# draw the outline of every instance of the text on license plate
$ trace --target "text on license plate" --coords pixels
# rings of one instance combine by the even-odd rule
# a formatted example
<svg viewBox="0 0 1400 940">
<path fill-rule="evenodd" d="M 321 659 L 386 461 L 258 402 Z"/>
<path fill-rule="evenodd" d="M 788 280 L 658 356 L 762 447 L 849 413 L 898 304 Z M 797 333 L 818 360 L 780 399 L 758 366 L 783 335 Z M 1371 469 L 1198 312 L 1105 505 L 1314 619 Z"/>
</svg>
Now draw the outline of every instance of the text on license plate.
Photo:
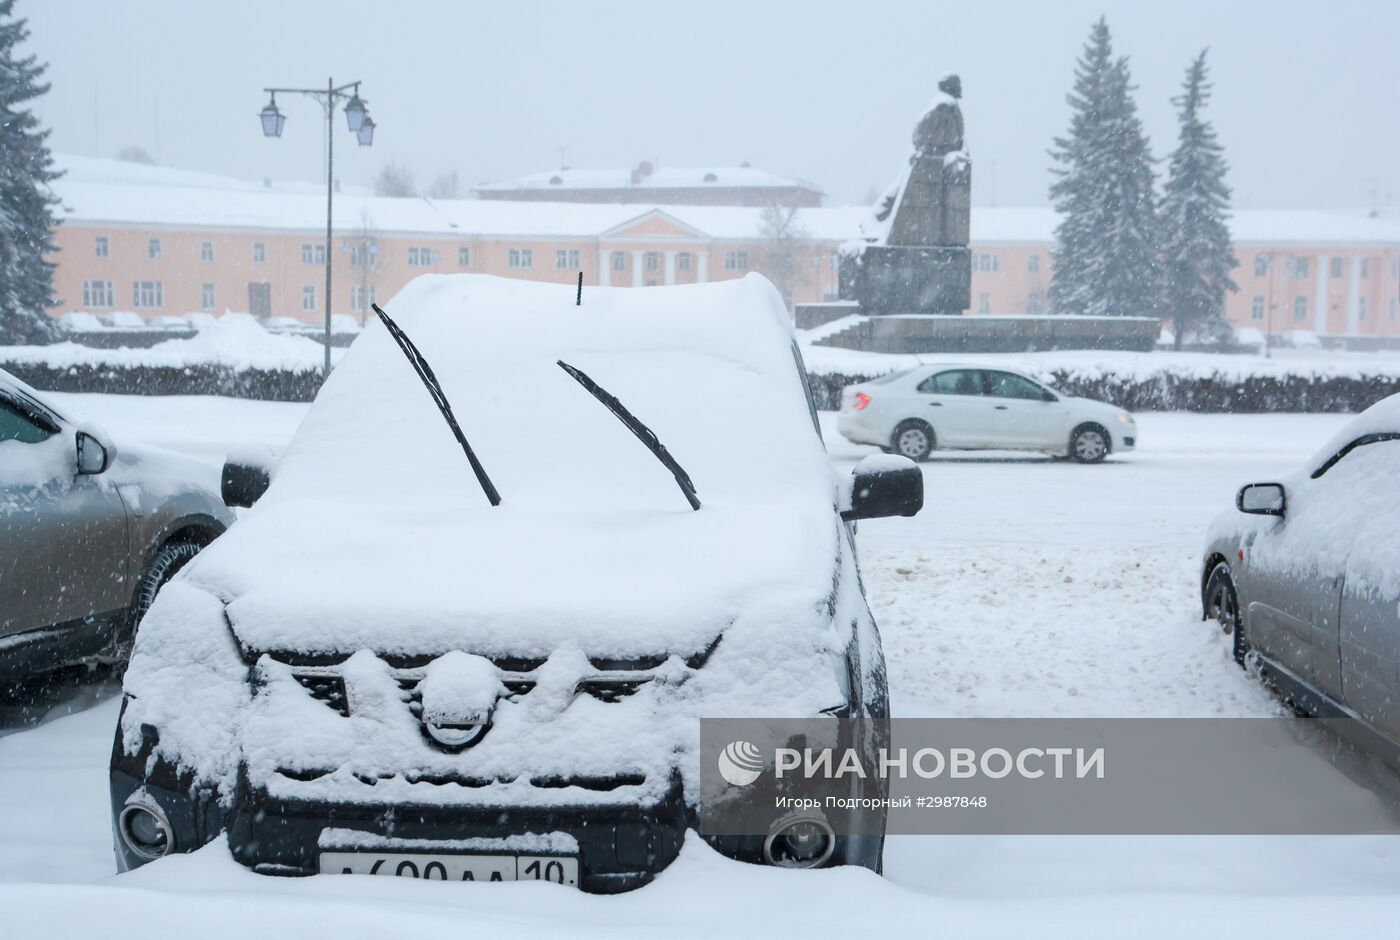
<svg viewBox="0 0 1400 940">
<path fill-rule="evenodd" d="M 430 880 L 492 882 L 527 880 L 547 881 L 578 887 L 578 861 L 576 857 L 556 856 L 448 854 L 444 855 L 361 852 L 322 852 L 319 859 L 319 871 L 324 874 L 363 874 L 408 877 Z"/>
</svg>

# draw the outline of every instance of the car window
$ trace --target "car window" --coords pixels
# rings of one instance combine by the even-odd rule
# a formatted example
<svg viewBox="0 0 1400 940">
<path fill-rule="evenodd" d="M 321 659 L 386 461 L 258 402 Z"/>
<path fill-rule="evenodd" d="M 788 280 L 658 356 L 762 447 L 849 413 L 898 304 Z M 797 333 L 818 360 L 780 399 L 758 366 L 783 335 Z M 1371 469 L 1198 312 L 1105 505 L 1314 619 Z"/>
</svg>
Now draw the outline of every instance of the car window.
<svg viewBox="0 0 1400 940">
<path fill-rule="evenodd" d="M 27 416 L 17 406 L 0 397 L 0 442 L 15 441 L 23 443 L 39 443 L 50 437 L 52 432 Z"/>
<path fill-rule="evenodd" d="M 949 370 L 932 375 L 919 384 L 918 390 L 924 393 L 950 395 L 979 396 L 984 394 L 981 370 Z"/>
<path fill-rule="evenodd" d="M 989 394 L 995 397 L 1005 398 L 1038 400 L 1042 399 L 1044 390 L 1035 383 L 1021 376 L 1012 373 L 992 371 L 988 373 Z"/>
<path fill-rule="evenodd" d="M 1400 441 L 1400 432 L 1380 432 L 1362 436 L 1348 443 L 1311 474 L 1312 479 L 1320 478 L 1355 450 L 1373 444 Z"/>
</svg>

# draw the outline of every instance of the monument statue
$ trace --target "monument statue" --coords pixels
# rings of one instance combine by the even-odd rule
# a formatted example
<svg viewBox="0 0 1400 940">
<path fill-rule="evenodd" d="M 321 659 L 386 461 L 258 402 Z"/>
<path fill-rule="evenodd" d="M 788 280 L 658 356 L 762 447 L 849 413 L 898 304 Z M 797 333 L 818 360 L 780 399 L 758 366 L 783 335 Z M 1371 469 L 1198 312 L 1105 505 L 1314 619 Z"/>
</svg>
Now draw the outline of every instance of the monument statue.
<svg viewBox="0 0 1400 940">
<path fill-rule="evenodd" d="M 969 254 L 971 166 L 964 149 L 964 124 L 959 102 L 962 87 L 957 75 L 946 75 L 939 83 L 940 95 L 914 128 L 912 154 L 899 184 L 875 217 L 884 227 L 884 234 L 861 248 L 841 266 L 841 298 L 858 301 L 863 314 L 960 314 L 970 303 L 971 259 Z"/>
</svg>

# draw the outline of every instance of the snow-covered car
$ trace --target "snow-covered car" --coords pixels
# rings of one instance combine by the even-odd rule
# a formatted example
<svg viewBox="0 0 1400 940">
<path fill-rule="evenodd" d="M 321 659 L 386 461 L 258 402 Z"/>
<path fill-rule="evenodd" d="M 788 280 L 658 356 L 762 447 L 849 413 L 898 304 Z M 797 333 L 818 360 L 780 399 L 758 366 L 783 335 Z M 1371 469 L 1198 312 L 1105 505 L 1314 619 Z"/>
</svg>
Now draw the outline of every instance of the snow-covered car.
<svg viewBox="0 0 1400 940">
<path fill-rule="evenodd" d="M 1249 484 L 1238 491 L 1235 509 L 1220 516 L 1210 529 L 1201 580 L 1204 615 L 1231 636 L 1237 662 L 1256 661 L 1264 678 L 1302 708 L 1355 720 L 1342 722 L 1391 760 L 1400 748 L 1400 491 L 1400 394 L 1377 403 L 1353 420 L 1298 471 L 1278 482 Z"/>
<path fill-rule="evenodd" d="M 878 446 L 887 451 L 921 461 L 938 449 L 1034 451 L 1094 464 L 1109 454 L 1133 450 L 1137 442 L 1136 424 L 1131 413 L 1112 405 L 1088 399 L 1067 396 L 1026 375 L 1008 369 L 949 363 L 894 372 L 844 389 L 837 430 L 851 442 Z"/>
<path fill-rule="evenodd" d="M 136 639 L 111 766 L 112 808 L 120 868 L 205 845 L 225 831 L 232 856 L 259 873 L 370 873 L 450 880 L 546 879 L 605 893 L 642 885 L 674 858 L 697 817 L 701 717 L 887 718 L 886 672 L 878 633 L 860 588 L 850 520 L 918 512 L 923 478 L 911 461 L 875 454 L 842 481 L 831 472 L 789 320 L 777 291 L 758 275 L 722 283 L 640 290 L 568 287 L 460 274 L 417 278 L 363 334 L 327 381 L 264 488 L 256 467 L 226 466 L 231 500 L 255 505 L 159 597 Z M 734 858 L 795 867 L 848 863 L 879 869 L 883 837 L 838 835 L 820 821 L 780 819 L 766 832 L 712 842 Z"/>
<path fill-rule="evenodd" d="M 220 498 L 217 470 L 180 456 L 150 448 L 118 447 L 99 429 L 66 416 L 33 389 L 0 370 L 0 690 L 41 672 L 88 660 L 123 661 L 135 626 L 163 585 L 199 551 L 227 528 L 233 517 Z"/>
</svg>

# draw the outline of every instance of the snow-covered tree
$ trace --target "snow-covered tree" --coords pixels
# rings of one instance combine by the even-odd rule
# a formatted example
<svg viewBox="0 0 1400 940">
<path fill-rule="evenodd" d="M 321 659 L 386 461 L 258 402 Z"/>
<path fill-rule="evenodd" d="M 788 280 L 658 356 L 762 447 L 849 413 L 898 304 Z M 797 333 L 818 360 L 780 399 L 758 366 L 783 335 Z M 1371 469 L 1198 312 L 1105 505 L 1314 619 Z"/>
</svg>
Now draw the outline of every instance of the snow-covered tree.
<svg viewBox="0 0 1400 940">
<path fill-rule="evenodd" d="M 374 191 L 376 196 L 401 197 L 412 197 L 417 195 L 412 173 L 405 167 L 395 162 L 389 162 L 382 166 L 374 182 Z"/>
<path fill-rule="evenodd" d="M 55 248 L 51 237 L 55 223 L 51 208 L 58 202 L 48 184 L 57 177 L 46 142 L 47 134 L 26 104 L 45 93 L 49 86 L 41 81 L 47 65 L 38 63 L 34 55 L 21 56 L 17 47 L 29 37 L 25 20 L 14 16 L 14 0 L 0 0 L 0 344 L 28 344 L 50 342 L 60 338 L 57 326 L 44 309 L 54 302 L 52 287 L 53 266 L 46 258 Z"/>
<path fill-rule="evenodd" d="M 1067 99 L 1073 110 L 1068 136 L 1056 139 L 1051 155 L 1057 164 L 1049 196 L 1061 216 L 1053 250 L 1054 270 L 1049 292 L 1054 313 L 1096 315 L 1156 315 L 1161 309 L 1161 279 L 1158 258 L 1159 235 L 1152 158 L 1132 94 L 1134 90 L 1126 58 L 1114 59 L 1108 25 L 1102 17 L 1094 26 L 1076 70 L 1074 89 Z"/>
<path fill-rule="evenodd" d="M 1228 168 L 1212 125 L 1200 116 L 1210 94 L 1205 50 L 1189 66 L 1182 94 L 1172 100 L 1178 109 L 1180 125 L 1179 145 L 1171 157 L 1162 210 L 1166 310 L 1174 322 L 1175 342 L 1178 348 L 1188 333 L 1201 340 L 1222 340 L 1230 336 L 1225 311 L 1225 293 L 1237 289 L 1229 274 L 1238 263 L 1233 254 L 1226 220 L 1229 212 L 1230 190 L 1223 180 Z"/>
<path fill-rule="evenodd" d="M 433 181 L 425 195 L 434 199 L 456 199 L 461 198 L 461 189 L 459 175 L 455 169 L 439 174 Z"/>
</svg>

